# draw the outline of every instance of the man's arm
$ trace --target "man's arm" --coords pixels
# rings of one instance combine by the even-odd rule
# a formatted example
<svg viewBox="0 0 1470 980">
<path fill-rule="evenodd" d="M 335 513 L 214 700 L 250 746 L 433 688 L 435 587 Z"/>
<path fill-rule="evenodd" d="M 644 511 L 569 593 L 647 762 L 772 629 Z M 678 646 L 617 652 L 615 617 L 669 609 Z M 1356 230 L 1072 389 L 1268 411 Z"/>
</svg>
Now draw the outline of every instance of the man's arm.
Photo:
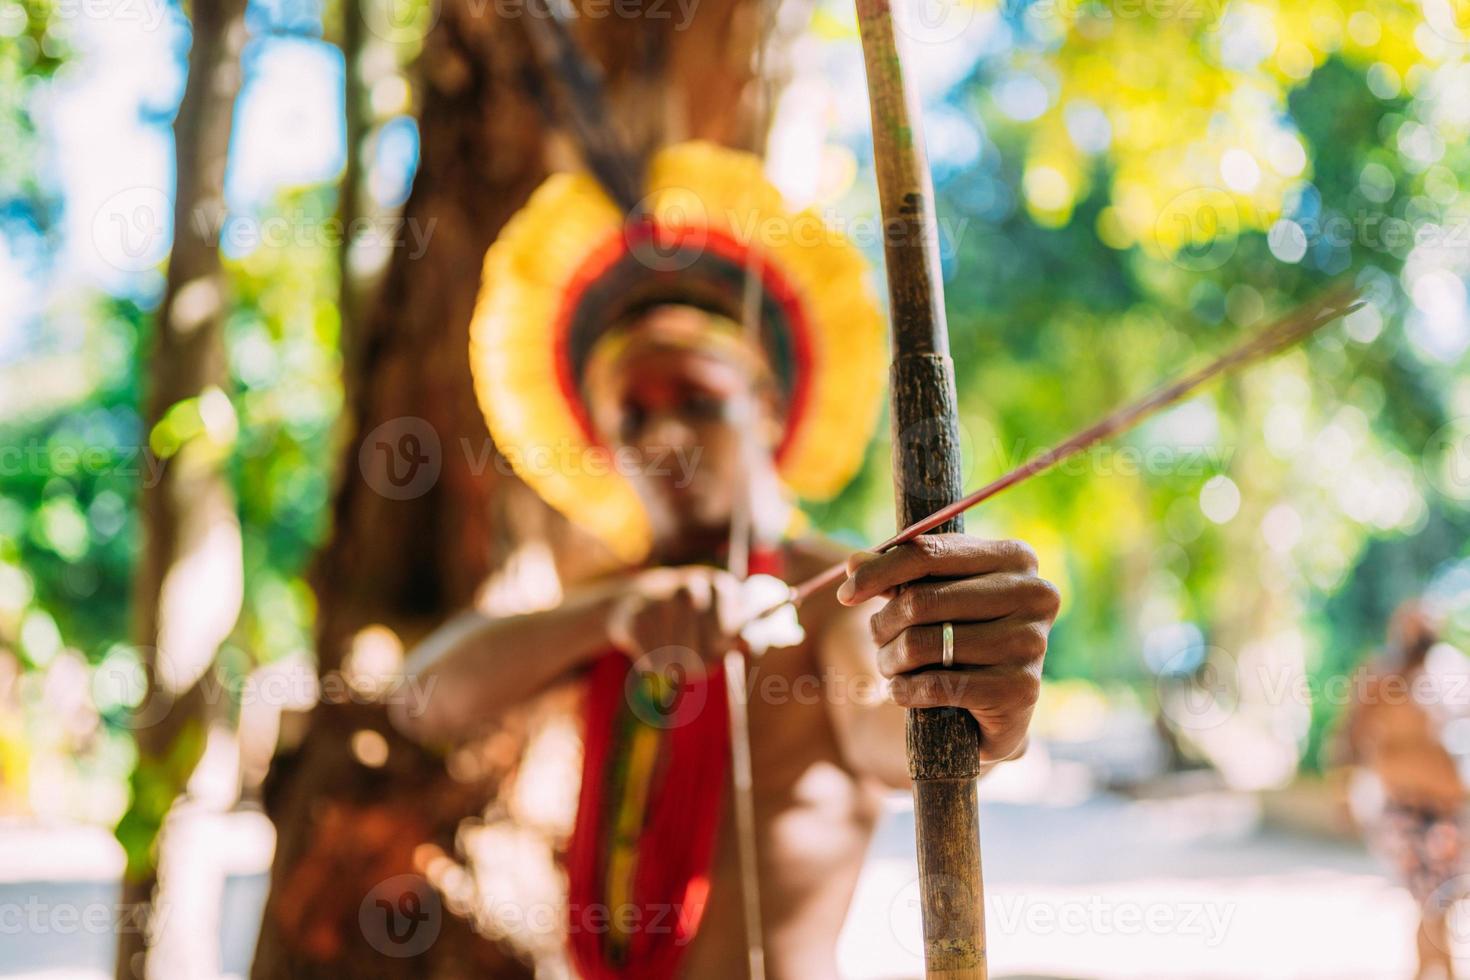
<svg viewBox="0 0 1470 980">
<path fill-rule="evenodd" d="M 472 734 L 488 723 L 614 648 L 656 670 L 671 651 L 716 651 L 728 649 L 737 619 L 738 583 L 725 572 L 703 567 L 653 569 L 623 576 L 573 594 L 554 610 L 494 619 L 477 612 L 464 613 L 439 628 L 410 653 L 406 671 L 417 679 L 418 698 L 396 700 L 389 710 L 396 725 L 408 736 L 426 742 L 451 742 Z"/>
<path fill-rule="evenodd" d="M 882 600 L 872 600 L 855 608 L 838 607 L 819 636 L 817 651 L 829 713 L 841 753 L 851 771 L 893 788 L 908 788 L 910 784 L 905 743 L 906 711 L 888 696 L 887 682 L 878 671 L 877 648 L 868 622 L 882 607 Z"/>
<path fill-rule="evenodd" d="M 602 587 L 570 598 L 554 610 L 494 619 L 476 611 L 463 612 L 430 635 L 410 652 L 405 672 L 417 679 L 415 699 L 396 699 L 389 708 L 395 725 L 412 739 L 432 743 L 459 741 L 588 663 L 596 655 L 612 646 L 608 625 L 616 591 Z"/>
</svg>

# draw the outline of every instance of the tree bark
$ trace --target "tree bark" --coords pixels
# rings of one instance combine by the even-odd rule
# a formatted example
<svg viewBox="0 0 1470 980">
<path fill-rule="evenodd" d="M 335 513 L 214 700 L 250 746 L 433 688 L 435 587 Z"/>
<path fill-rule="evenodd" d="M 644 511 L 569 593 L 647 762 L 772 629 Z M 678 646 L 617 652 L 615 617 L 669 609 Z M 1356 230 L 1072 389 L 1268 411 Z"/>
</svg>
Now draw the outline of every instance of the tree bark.
<svg viewBox="0 0 1470 980">
<path fill-rule="evenodd" d="M 197 0 L 192 7 L 192 40 L 186 85 L 174 125 L 177 179 L 174 203 L 174 240 L 148 368 L 150 387 L 143 413 L 151 450 L 165 460 L 157 483 L 140 488 L 142 547 L 134 594 L 134 634 L 148 682 L 146 694 L 132 715 L 138 758 L 131 781 L 132 800 L 116 831 L 127 855 L 115 971 L 120 980 L 144 977 L 157 884 L 158 852 L 164 821 L 203 751 L 208 707 L 200 683 L 238 617 L 241 599 L 241 547 L 233 496 L 223 469 L 233 437 L 233 413 L 224 392 L 229 380 L 222 329 L 227 295 L 217 244 L 209 234 L 223 205 L 224 174 L 235 99 L 239 86 L 245 0 Z M 193 417 L 193 429 L 180 420 L 176 442 L 170 419 Z"/>
<path fill-rule="evenodd" d="M 564 582 L 601 567 L 596 546 L 547 509 L 497 461 L 474 398 L 468 359 L 468 328 L 486 248 L 551 168 L 575 163 L 574 149 L 541 113 L 550 89 L 531 60 L 524 24 L 473 0 L 444 0 L 421 57 L 420 165 L 405 212 L 405 226 L 429 243 L 422 255 L 396 248 L 377 297 L 354 327 L 347 383 L 350 416 L 330 539 L 318 558 L 313 577 L 319 602 L 318 658 L 325 691 L 333 690 L 356 635 L 369 626 L 387 626 L 406 647 L 474 599 L 485 584 L 528 539 L 547 542 Z M 264 792 L 267 809 L 279 832 L 270 892 L 252 971 L 254 978 L 523 976 L 530 970 L 472 928 L 462 908 L 449 909 L 425 866 L 454 855 L 460 821 L 485 809 L 505 771 L 503 747 L 479 751 L 472 775 L 396 735 L 381 705 L 324 700 L 305 717 L 283 719 L 281 744 Z M 585 16 L 575 31 L 606 74 L 616 125 L 641 142 L 699 137 L 748 146 L 751 48 L 759 29 L 757 0 L 706 0 L 682 31 L 674 20 Z M 387 741 L 386 761 L 354 753 L 354 735 Z M 650 105 L 649 91 L 670 96 Z"/>
</svg>

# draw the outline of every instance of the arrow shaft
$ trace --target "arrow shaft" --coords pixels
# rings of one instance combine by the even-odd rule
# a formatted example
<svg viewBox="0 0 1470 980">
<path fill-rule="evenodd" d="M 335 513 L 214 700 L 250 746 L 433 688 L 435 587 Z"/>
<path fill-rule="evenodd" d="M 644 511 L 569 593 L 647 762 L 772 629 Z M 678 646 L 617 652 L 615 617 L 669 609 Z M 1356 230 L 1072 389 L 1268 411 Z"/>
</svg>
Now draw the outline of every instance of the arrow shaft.
<svg viewBox="0 0 1470 980">
<path fill-rule="evenodd" d="M 1226 376 L 1303 341 L 1329 323 L 1361 307 L 1353 290 L 1339 287 L 1274 322 L 1234 348 L 1200 368 L 1164 384 L 1150 394 L 1115 411 L 976 490 L 914 522 L 870 550 L 881 553 L 931 531 L 981 503 L 1045 471 L 1099 443 L 1129 431 L 1162 410 L 1181 401 L 1212 380 Z M 846 563 L 838 563 L 793 587 L 793 601 L 798 604 L 844 577 Z"/>
</svg>

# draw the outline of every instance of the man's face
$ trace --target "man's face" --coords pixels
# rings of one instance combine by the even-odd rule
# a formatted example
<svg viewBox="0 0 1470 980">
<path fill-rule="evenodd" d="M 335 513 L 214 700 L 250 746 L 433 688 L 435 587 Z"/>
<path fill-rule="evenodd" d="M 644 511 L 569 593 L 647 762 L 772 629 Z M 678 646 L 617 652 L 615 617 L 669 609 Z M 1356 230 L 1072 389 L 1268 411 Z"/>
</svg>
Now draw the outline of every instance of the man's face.
<svg viewBox="0 0 1470 980">
<path fill-rule="evenodd" d="M 770 411 L 746 368 L 713 353 L 635 341 L 618 359 L 604 384 L 591 394 L 593 416 L 604 442 L 635 463 L 628 475 L 647 510 L 656 536 L 693 535 L 727 528 L 736 501 L 745 490 L 753 467 L 770 465 L 774 428 Z M 704 317 L 699 311 L 663 308 L 649 317 Z"/>
</svg>

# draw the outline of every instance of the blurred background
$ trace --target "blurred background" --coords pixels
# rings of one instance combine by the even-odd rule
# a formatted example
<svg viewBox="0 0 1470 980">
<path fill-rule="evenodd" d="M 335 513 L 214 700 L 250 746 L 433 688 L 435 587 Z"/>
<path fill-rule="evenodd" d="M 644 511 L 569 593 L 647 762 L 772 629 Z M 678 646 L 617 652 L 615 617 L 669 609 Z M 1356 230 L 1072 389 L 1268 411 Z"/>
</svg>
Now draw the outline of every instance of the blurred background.
<svg viewBox="0 0 1470 980">
<path fill-rule="evenodd" d="M 514 479 L 489 443 L 470 392 L 465 335 L 485 247 L 548 171 L 573 164 L 569 140 L 543 113 L 551 86 L 529 54 L 519 0 L 0 0 L 0 976 L 213 976 L 293 976 L 561 976 L 552 848 L 565 832 L 578 746 L 557 692 L 481 742 L 439 759 L 397 737 L 378 702 L 410 645 L 457 608 L 530 609 L 601 567 L 602 557 Z M 972 514 L 971 532 L 1031 540 L 1064 596 L 1030 755 L 988 779 L 981 794 L 995 974 L 1094 977 L 1392 977 L 1412 974 L 1417 903 L 1367 854 L 1349 818 L 1354 786 L 1334 749 L 1354 669 L 1383 646 L 1390 611 L 1404 598 L 1428 597 L 1452 645 L 1470 624 L 1470 145 L 1470 10 L 1462 0 L 916 0 L 905 31 L 934 172 L 969 485 L 1001 472 L 1342 276 L 1361 286 L 1368 304 L 1300 349 L 1226 383 Z M 584 0 L 575 33 L 606 71 L 618 127 L 649 141 L 698 136 L 767 150 L 769 173 L 794 205 L 813 206 L 881 261 L 867 107 L 853 12 L 842 0 Z M 916 976 L 921 966 L 910 810 L 895 796 L 869 860 L 839 955 L 849 977 Z M 893 530 L 887 443 L 880 437 L 860 478 L 834 502 L 809 509 L 816 527 L 858 546 Z M 363 910 L 407 880 L 427 923 L 409 954 Z M 1449 747 L 1470 754 L 1470 726 L 1458 727 Z M 1470 924 L 1450 917 L 1457 953 Z"/>
</svg>

